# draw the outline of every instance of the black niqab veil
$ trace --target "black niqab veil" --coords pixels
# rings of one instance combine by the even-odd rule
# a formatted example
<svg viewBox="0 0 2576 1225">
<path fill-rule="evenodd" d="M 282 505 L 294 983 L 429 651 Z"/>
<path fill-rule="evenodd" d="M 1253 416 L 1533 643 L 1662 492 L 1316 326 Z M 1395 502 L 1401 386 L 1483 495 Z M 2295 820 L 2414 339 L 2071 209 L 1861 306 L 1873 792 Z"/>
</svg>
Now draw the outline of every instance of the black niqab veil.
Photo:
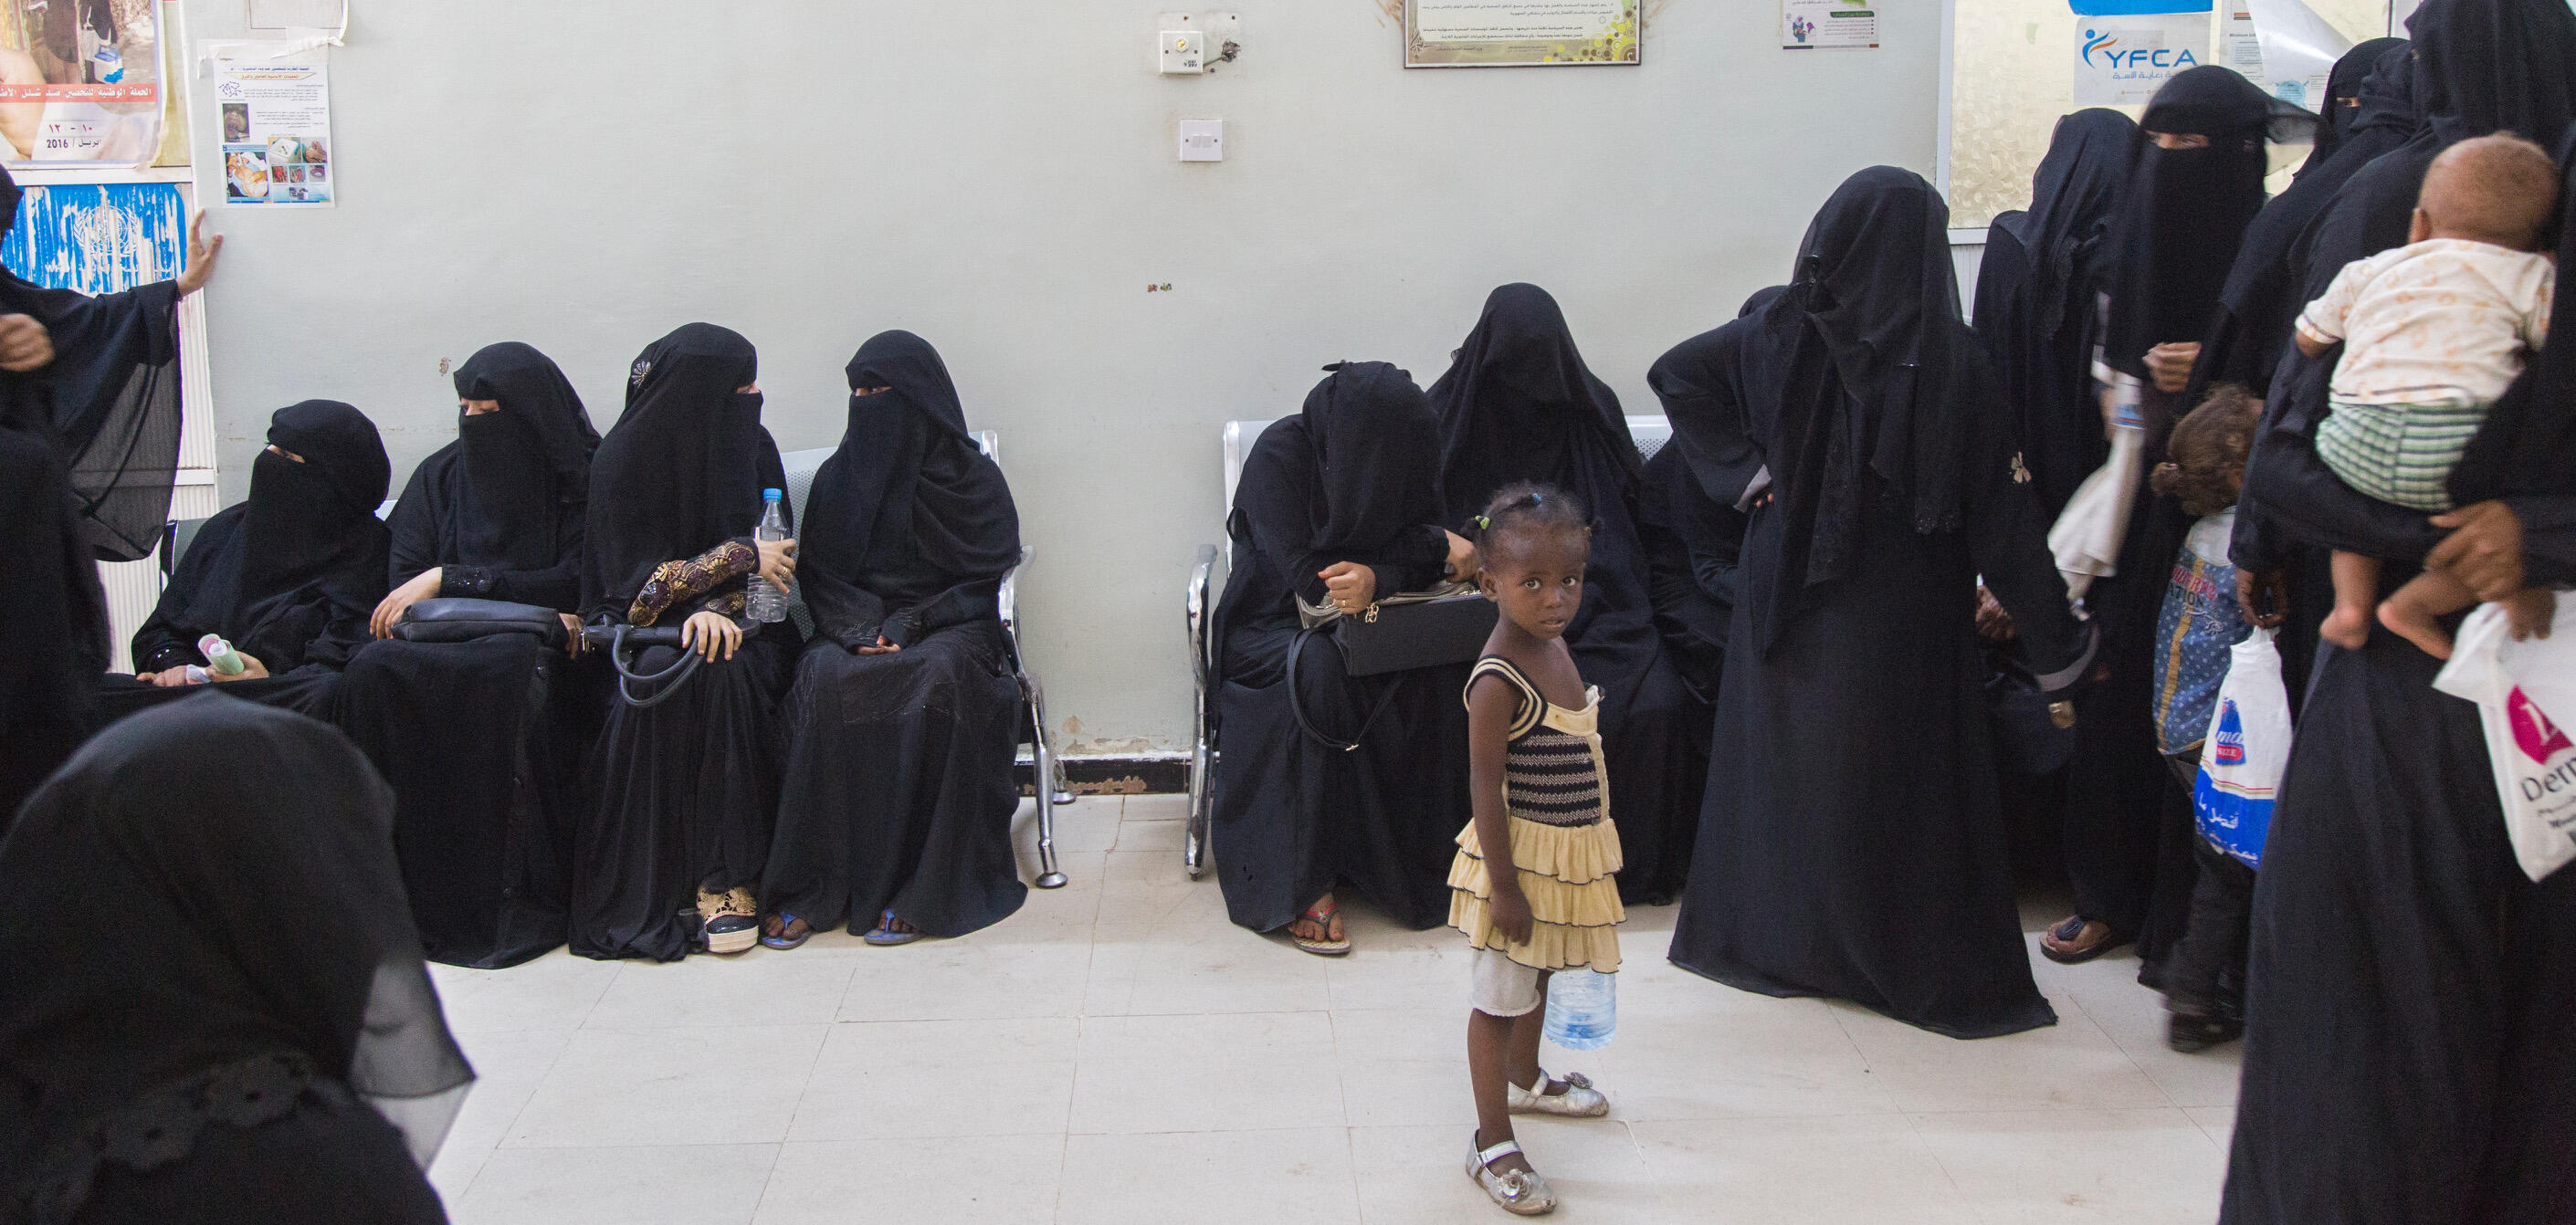
<svg viewBox="0 0 2576 1225">
<path fill-rule="evenodd" d="M 818 631 L 850 648 L 874 644 L 890 615 L 942 601 L 940 595 L 969 587 L 985 592 L 1020 561 L 1021 542 L 1015 505 L 999 465 L 982 453 L 966 423 L 953 381 L 935 348 L 918 335 L 900 330 L 881 333 L 864 343 L 845 368 L 852 395 L 842 444 L 816 473 L 801 539 L 799 579 Z M 969 611 L 989 614 L 992 604 L 960 596 L 953 611 L 934 616 L 940 622 Z M 904 646 L 914 634 L 939 627 L 913 618 L 887 639 Z"/>
<path fill-rule="evenodd" d="M 1443 426 L 1441 486 L 1452 525 L 1482 511 L 1495 490 L 1519 480 L 1558 481 L 1574 460 L 1570 447 L 1624 475 L 1622 482 L 1631 486 L 1642 465 L 1614 393 L 1590 372 L 1575 345 L 1561 308 L 1543 288 L 1514 282 L 1491 292 L 1479 320 L 1455 355 L 1452 366 L 1426 393 Z"/>
<path fill-rule="evenodd" d="M 180 625 L 219 632 L 236 646 L 255 654 L 303 645 L 263 642 L 262 627 L 302 622 L 298 611 L 325 603 L 364 614 L 384 592 L 387 530 L 375 515 L 388 490 L 390 466 L 377 429 L 358 409 L 336 401 L 310 400 L 277 410 L 267 435 L 270 444 L 302 459 L 302 463 L 267 449 L 256 454 L 235 565 L 210 572 L 190 597 Z"/>
<path fill-rule="evenodd" d="M 2205 65 L 2174 76 L 2159 89 L 2143 118 L 2132 166 L 2122 191 L 2114 240 L 2120 250 L 2105 338 L 2105 358 L 2115 369 L 2144 378 L 2144 354 L 2158 344 L 2201 340 L 2209 328 L 2219 294 L 2250 223 L 2263 204 L 2267 135 L 2274 113 L 2270 99 L 2242 75 L 2219 65 Z M 2150 133 L 2206 135 L 2210 143 L 2204 148 L 2166 149 L 2154 145 Z"/>
<path fill-rule="evenodd" d="M 1323 500 L 1310 544 L 1316 555 L 1355 556 L 1382 551 L 1398 534 L 1435 520 L 1441 513 L 1436 465 L 1441 443 L 1439 422 L 1426 397 L 1405 371 L 1384 362 L 1341 363 L 1307 395 L 1298 419 L 1316 459 Z"/>
<path fill-rule="evenodd" d="M 726 540 L 748 535 L 758 523 L 765 437 L 759 423 L 761 396 L 737 390 L 755 383 L 757 352 L 742 335 L 717 325 L 693 322 L 648 345 L 631 369 L 623 414 L 595 451 L 591 468 L 583 573 L 583 615 L 587 620 L 604 613 L 623 619 L 633 599 L 660 564 L 696 556 Z"/>
<path fill-rule="evenodd" d="M 2363 41 L 2340 56 L 2330 71 L 2325 103 L 2310 152 L 2293 180 L 2302 179 L 2329 163 L 2350 135 L 2362 127 L 2366 82 L 2382 72 L 2390 55 L 2410 49 L 2404 38 L 2386 37 Z M 2405 55 L 2396 55 L 2402 86 L 2411 94 L 2411 61 Z"/>
<path fill-rule="evenodd" d="M 528 344 L 508 342 L 483 347 L 454 372 L 454 385 L 459 399 L 496 401 L 500 411 L 476 415 L 459 414 L 459 451 L 463 478 L 457 517 L 456 564 L 515 570 L 545 569 L 558 565 L 558 519 L 585 500 L 591 456 L 600 440 L 576 392 L 553 361 Z"/>
<path fill-rule="evenodd" d="M 1752 598 L 1756 640 L 1766 651 L 1806 597 L 1806 589 L 1844 577 L 1856 554 L 1868 497 L 1889 497 L 1919 534 L 1954 530 L 1960 526 L 1961 486 L 1968 442 L 1967 414 L 1991 390 L 1978 347 L 1959 315 L 1954 267 L 1947 252 L 1947 204 L 1919 174 L 1881 165 L 1855 173 L 1830 197 L 1806 232 L 1789 292 L 1762 312 L 1763 328 L 1785 356 L 1787 375 L 1778 431 L 1790 450 L 1773 464 L 1785 534 L 1781 566 L 1765 571 Z"/>
<path fill-rule="evenodd" d="M 404 1132 L 415 1159 L 427 1164 L 474 1075 L 450 1036 L 425 966 L 389 838 L 392 796 L 356 749 L 330 727 L 299 715 L 209 692 L 123 719 L 101 733 L 37 794 L 0 846 L 0 883 L 17 896 L 75 894 L 119 923 L 59 925 L 40 907 L 13 907 L 0 921 L 13 964 L 0 985 L 0 1150 L 12 1155 L 0 1176 L 0 1216 L 12 1221 L 68 1219 L 78 1211 L 100 1162 L 182 1161 L 208 1126 L 246 1127 L 286 1115 L 312 1082 L 334 1082 L 377 1105 Z M 136 1137 L 150 1127 L 150 1144 L 93 1146 L 95 1136 Z M 207 1102 L 221 1084 L 234 1088 L 234 1100 Z M 242 1097 L 244 1086 L 281 1091 Z"/>
</svg>

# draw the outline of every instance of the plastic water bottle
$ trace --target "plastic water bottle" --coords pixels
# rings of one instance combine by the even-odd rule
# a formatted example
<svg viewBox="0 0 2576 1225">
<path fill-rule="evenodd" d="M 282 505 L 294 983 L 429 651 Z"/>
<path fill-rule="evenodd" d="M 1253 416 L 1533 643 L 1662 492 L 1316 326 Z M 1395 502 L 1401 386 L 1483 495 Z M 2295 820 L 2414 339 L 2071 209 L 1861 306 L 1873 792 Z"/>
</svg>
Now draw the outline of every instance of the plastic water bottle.
<svg viewBox="0 0 2576 1225">
<path fill-rule="evenodd" d="M 1616 1020 L 1615 974 L 1606 974 L 1586 969 L 1555 972 L 1550 979 L 1543 1032 L 1546 1040 L 1565 1050 L 1593 1050 L 1606 1046 L 1614 1036 Z"/>
<path fill-rule="evenodd" d="M 781 622 L 786 618 L 786 595 L 764 576 L 755 573 L 749 580 L 746 613 L 752 621 L 763 623 Z M 763 543 L 788 539 L 782 504 L 783 491 L 767 487 L 763 490 L 764 512 L 754 536 Z"/>
<path fill-rule="evenodd" d="M 219 635 L 208 634 L 201 637 L 198 646 L 201 653 L 208 661 L 207 666 L 211 672 L 228 676 L 241 674 L 247 668 L 241 657 L 229 643 Z"/>
</svg>

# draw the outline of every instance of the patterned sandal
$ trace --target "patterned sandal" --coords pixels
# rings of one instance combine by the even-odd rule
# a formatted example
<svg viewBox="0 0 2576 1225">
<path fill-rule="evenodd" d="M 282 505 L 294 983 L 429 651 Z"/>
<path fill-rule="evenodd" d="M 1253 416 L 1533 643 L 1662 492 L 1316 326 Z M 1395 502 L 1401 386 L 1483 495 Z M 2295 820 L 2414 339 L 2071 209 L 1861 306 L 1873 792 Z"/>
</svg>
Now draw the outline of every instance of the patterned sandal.
<svg viewBox="0 0 2576 1225">
<path fill-rule="evenodd" d="M 1294 945 L 1303 951 L 1320 956 L 1341 956 L 1350 952 L 1353 946 L 1347 937 L 1335 939 L 1330 936 L 1332 919 L 1338 914 L 1338 903 L 1334 902 L 1319 908 L 1307 908 L 1300 917 L 1314 922 L 1326 934 L 1319 939 L 1297 935 L 1293 929 L 1288 933 Z"/>
<path fill-rule="evenodd" d="M 1543 1177 L 1533 1170 L 1519 1170 L 1498 1174 L 1490 1168 L 1492 1162 L 1522 1152 L 1515 1140 L 1506 1140 L 1490 1147 L 1472 1152 L 1466 1166 L 1467 1173 L 1498 1206 L 1515 1215 L 1532 1216 L 1548 1213 L 1557 1208 L 1557 1201 Z"/>
</svg>

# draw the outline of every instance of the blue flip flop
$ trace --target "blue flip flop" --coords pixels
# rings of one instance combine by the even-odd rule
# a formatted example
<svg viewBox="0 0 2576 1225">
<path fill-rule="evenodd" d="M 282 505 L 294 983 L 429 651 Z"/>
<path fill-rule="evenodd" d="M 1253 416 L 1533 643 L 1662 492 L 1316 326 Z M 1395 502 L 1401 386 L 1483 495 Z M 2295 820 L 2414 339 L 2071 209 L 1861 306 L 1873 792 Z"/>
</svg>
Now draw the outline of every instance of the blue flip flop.
<svg viewBox="0 0 2576 1225">
<path fill-rule="evenodd" d="M 797 949 L 811 937 L 813 930 L 809 923 L 806 931 L 801 934 L 772 937 L 764 932 L 758 941 L 764 947 L 783 951 Z M 783 933 L 788 926 L 801 921 L 791 913 L 780 911 L 775 914 L 781 921 Z"/>
<path fill-rule="evenodd" d="M 879 925 L 862 936 L 863 942 L 871 946 L 889 947 L 907 944 L 920 940 L 924 935 L 917 930 L 900 932 L 892 931 L 889 926 L 895 918 L 890 908 L 882 912 Z"/>
</svg>

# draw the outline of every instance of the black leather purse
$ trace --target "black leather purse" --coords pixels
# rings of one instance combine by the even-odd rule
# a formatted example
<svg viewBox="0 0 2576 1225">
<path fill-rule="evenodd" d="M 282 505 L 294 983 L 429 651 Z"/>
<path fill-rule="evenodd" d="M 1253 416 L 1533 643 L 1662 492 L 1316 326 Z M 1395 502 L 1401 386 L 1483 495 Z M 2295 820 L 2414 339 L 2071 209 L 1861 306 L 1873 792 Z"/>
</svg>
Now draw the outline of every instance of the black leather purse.
<svg viewBox="0 0 2576 1225">
<path fill-rule="evenodd" d="M 466 597 L 438 597 L 420 600 L 408 606 L 391 631 L 396 640 L 419 643 L 452 643 L 473 641 L 505 634 L 529 634 L 545 645 L 560 649 L 567 643 L 569 634 L 560 616 L 553 609 L 510 602 Z"/>
<path fill-rule="evenodd" d="M 1297 682 L 1298 662 L 1309 639 L 1329 632 L 1350 676 L 1372 676 L 1469 662 L 1479 657 L 1499 618 L 1499 608 L 1472 586 L 1454 584 L 1434 591 L 1398 594 L 1377 602 L 1358 615 L 1343 614 L 1329 604 L 1320 608 L 1299 602 L 1302 630 L 1292 641 L 1285 678 L 1292 715 L 1302 732 L 1322 745 L 1345 752 L 1355 751 L 1404 681 L 1400 676 L 1389 681 L 1370 711 L 1347 741 L 1319 730 L 1304 709 Z"/>
<path fill-rule="evenodd" d="M 2045 776 L 2063 768 L 2073 759 L 2077 745 L 2073 708 L 2067 694 L 2042 692 L 2017 653 L 1988 645 L 1984 650 L 1989 674 L 1981 687 L 1993 721 L 1994 739 L 2005 767 L 2022 775 Z"/>
<path fill-rule="evenodd" d="M 684 682 L 695 672 L 704 659 L 697 651 L 682 649 L 682 626 L 637 627 L 620 622 L 588 625 L 582 632 L 586 646 L 606 656 L 617 674 L 620 698 L 628 706 L 642 710 L 659 704 L 678 694 Z M 634 655 L 657 645 L 680 650 L 677 658 L 659 671 L 647 672 L 635 670 Z M 757 636 L 760 627 L 757 623 L 742 627 L 745 642 Z M 651 694 L 638 696 L 636 685 L 661 685 Z"/>
</svg>

